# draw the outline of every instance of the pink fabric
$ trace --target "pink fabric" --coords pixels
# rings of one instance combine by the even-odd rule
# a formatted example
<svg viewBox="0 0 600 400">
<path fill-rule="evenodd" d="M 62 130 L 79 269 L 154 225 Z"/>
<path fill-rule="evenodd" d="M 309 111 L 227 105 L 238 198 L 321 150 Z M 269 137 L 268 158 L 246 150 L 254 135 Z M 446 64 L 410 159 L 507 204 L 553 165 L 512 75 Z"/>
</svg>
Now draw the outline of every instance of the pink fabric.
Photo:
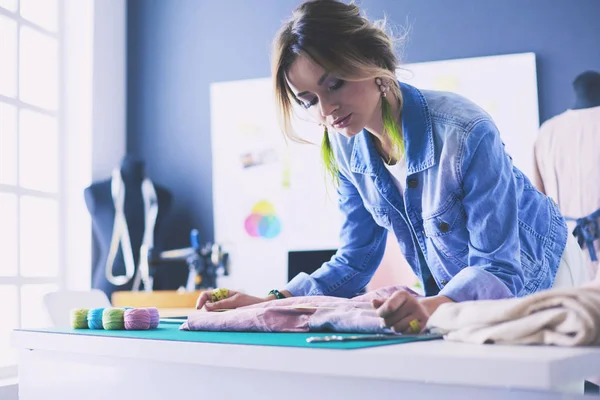
<svg viewBox="0 0 600 400">
<path fill-rule="evenodd" d="M 371 304 L 372 299 L 388 299 L 395 291 L 403 289 L 408 291 L 417 296 L 415 292 L 403 286 L 389 286 L 349 299 L 326 296 L 317 296 L 295 297 L 267 302 L 257 304 L 223 312 L 214 312 L 198 311 L 189 316 L 187 321 L 180 327 L 181 330 L 204 331 L 244 331 L 267 332 L 298 332 L 321 331 L 371 333 L 381 333 L 390 332 L 389 328 L 382 327 L 382 321 Z"/>
</svg>

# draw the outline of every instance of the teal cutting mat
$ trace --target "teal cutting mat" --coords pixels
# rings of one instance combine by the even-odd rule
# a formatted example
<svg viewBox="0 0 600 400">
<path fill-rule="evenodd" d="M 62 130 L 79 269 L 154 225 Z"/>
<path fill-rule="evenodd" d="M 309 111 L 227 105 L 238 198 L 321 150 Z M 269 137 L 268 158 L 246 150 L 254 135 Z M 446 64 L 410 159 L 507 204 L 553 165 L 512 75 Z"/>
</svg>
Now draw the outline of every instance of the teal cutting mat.
<svg viewBox="0 0 600 400">
<path fill-rule="evenodd" d="M 310 337 L 331 335 L 334 333 L 273 333 L 251 332 L 215 332 L 185 331 L 179 330 L 180 323 L 161 323 L 157 329 L 136 331 L 120 330 L 101 330 L 58 328 L 38 329 L 34 331 L 53 333 L 110 337 L 150 340 L 163 340 L 229 344 L 313 348 L 340 349 L 356 349 L 388 345 L 436 339 L 428 336 L 400 338 L 388 341 L 343 342 L 307 343 L 306 339 Z M 357 335 L 355 334 L 334 334 L 341 336 Z"/>
</svg>

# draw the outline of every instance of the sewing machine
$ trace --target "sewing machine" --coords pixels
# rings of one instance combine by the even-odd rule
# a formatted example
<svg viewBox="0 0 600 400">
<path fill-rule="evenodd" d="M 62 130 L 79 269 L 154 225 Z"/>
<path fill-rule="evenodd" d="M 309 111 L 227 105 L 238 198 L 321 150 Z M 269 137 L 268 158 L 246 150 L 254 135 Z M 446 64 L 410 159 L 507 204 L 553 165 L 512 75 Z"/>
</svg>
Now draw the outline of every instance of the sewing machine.
<svg viewBox="0 0 600 400">
<path fill-rule="evenodd" d="M 223 251 L 222 246 L 216 243 L 210 243 L 200 244 L 198 230 L 193 229 L 190 234 L 190 247 L 179 249 L 160 251 L 152 248 L 148 250 L 147 255 L 150 272 L 151 276 L 157 268 L 165 267 L 161 264 L 172 262 L 183 261 L 187 263 L 189 270 L 186 288 L 187 291 L 192 291 L 216 288 L 218 276 L 228 276 L 228 270 L 229 254 Z"/>
</svg>

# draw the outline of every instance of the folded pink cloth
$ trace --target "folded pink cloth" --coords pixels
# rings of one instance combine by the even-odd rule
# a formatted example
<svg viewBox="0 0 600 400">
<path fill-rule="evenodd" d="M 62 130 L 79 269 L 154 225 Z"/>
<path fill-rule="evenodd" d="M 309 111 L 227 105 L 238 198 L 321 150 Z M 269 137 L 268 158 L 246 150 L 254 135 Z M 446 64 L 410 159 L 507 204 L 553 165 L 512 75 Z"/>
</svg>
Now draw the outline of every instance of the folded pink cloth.
<svg viewBox="0 0 600 400">
<path fill-rule="evenodd" d="M 416 296 L 420 296 L 405 286 L 392 286 L 383 288 L 349 299 L 326 296 L 316 296 L 294 297 L 266 302 L 222 312 L 210 312 L 202 311 L 194 312 L 180 328 L 181 330 L 204 331 L 244 331 L 267 332 L 298 332 L 321 331 L 366 333 L 382 333 L 391 332 L 390 328 L 386 328 L 382 325 L 382 321 L 371 304 L 372 299 L 387 299 L 395 292 L 399 290 L 405 290 Z"/>
</svg>

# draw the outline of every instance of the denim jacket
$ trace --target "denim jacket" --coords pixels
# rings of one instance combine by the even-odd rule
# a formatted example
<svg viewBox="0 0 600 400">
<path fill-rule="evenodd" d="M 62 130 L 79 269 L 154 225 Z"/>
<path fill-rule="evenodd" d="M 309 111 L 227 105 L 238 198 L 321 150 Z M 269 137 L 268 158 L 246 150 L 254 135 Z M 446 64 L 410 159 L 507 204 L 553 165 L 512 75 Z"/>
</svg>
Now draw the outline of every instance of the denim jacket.
<svg viewBox="0 0 600 400">
<path fill-rule="evenodd" d="M 334 132 L 329 135 L 339 169 L 339 207 L 344 216 L 340 237 L 341 245 L 336 254 L 311 275 L 301 273 L 291 280 L 285 288 L 293 295 L 324 295 L 352 297 L 366 287 L 383 258 L 388 230 L 393 232 L 407 261 L 426 288 L 425 295 L 441 294 L 455 301 L 506 298 L 525 295 L 552 287 L 567 239 L 567 226 L 555 203 L 535 189 L 527 177 L 513 165 L 494 123 L 488 114 L 469 100 L 452 93 L 420 90 L 402 83 L 403 115 L 402 124 L 407 176 L 402 197 L 375 147 L 372 135 L 365 130 L 350 139 Z M 434 283 L 434 290 L 428 289 L 426 282 Z"/>
</svg>

